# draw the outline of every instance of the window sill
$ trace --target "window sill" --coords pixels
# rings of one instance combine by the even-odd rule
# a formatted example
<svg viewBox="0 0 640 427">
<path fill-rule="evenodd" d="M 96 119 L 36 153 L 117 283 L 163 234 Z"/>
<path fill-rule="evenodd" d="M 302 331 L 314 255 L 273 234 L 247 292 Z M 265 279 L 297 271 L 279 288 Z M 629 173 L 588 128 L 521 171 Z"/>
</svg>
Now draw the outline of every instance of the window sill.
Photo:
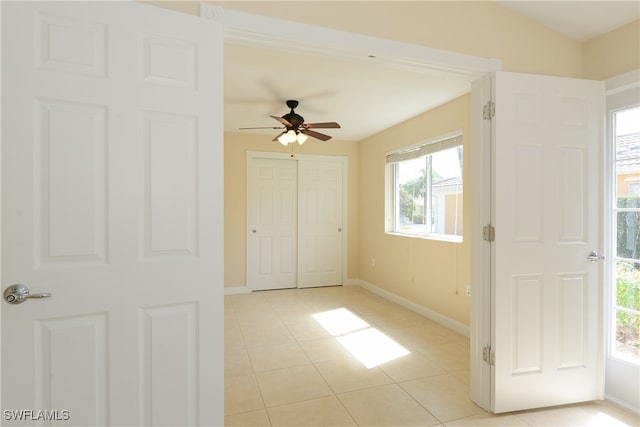
<svg viewBox="0 0 640 427">
<path fill-rule="evenodd" d="M 413 238 L 425 240 L 430 240 L 447 242 L 456 243 L 463 243 L 463 237 L 461 236 L 448 235 L 438 234 L 419 234 L 403 233 L 391 231 L 386 231 L 385 234 L 390 235 L 402 237 Z"/>
</svg>

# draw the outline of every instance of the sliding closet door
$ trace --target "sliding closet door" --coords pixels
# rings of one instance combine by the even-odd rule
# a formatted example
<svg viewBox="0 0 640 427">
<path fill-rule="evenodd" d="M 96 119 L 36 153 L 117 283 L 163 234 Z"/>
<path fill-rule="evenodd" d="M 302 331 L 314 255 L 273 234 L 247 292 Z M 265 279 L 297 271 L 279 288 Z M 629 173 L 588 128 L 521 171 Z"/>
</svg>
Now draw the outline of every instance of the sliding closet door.
<svg viewBox="0 0 640 427">
<path fill-rule="evenodd" d="M 309 156 L 295 159 L 285 158 L 264 158 L 254 154 L 248 157 L 247 239 L 247 286 L 251 290 L 284 289 L 341 285 L 343 273 L 343 176 L 344 159 L 335 157 Z"/>
<path fill-rule="evenodd" d="M 343 252 L 343 235 L 342 231 L 343 209 L 343 162 L 339 159 L 315 160 L 305 160 L 298 161 L 298 182 L 299 186 L 298 195 L 298 284 L 298 288 L 338 285 L 342 285 Z"/>
<path fill-rule="evenodd" d="M 247 236 L 247 284 L 250 290 L 258 290 L 295 288 L 297 284 L 296 268 L 297 256 L 297 226 L 296 222 L 297 198 L 297 161 L 262 158 L 250 158 L 248 163 Z"/>
</svg>

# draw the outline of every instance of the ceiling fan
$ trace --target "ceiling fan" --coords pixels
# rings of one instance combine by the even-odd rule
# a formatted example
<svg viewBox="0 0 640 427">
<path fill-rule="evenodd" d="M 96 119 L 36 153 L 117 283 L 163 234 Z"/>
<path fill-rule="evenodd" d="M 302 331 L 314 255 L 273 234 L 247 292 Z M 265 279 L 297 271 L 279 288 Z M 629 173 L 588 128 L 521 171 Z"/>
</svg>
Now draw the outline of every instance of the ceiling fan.
<svg viewBox="0 0 640 427">
<path fill-rule="evenodd" d="M 330 136 L 310 129 L 325 128 L 340 128 L 341 126 L 335 122 L 311 123 L 305 123 L 303 117 L 297 114 L 294 110 L 300 103 L 296 100 L 287 100 L 286 105 L 292 110 L 281 117 L 271 115 L 272 118 L 280 122 L 283 125 L 279 127 L 262 127 L 240 128 L 240 130 L 257 129 L 284 129 L 281 133 L 272 140 L 277 141 L 285 146 L 291 143 L 298 142 L 299 146 L 306 142 L 308 136 L 324 141 L 331 139 Z"/>
</svg>

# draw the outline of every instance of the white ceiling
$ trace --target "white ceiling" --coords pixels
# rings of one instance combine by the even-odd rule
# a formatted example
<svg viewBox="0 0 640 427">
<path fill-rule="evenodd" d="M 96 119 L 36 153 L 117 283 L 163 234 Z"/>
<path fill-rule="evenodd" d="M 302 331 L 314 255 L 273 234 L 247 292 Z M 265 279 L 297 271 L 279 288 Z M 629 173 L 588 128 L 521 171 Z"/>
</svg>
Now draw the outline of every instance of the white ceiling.
<svg viewBox="0 0 640 427">
<path fill-rule="evenodd" d="M 225 100 L 224 105 L 225 131 L 236 132 L 242 127 L 278 127 L 279 123 L 268 115 L 282 116 L 290 111 L 284 102 L 289 98 L 301 101 L 295 112 L 305 117 L 305 123 L 336 121 L 342 125 L 341 129 L 317 130 L 332 136 L 337 140 L 360 140 L 460 96 L 470 91 L 470 79 L 439 72 L 408 70 L 379 64 L 374 57 L 370 62 L 315 56 L 236 44 L 225 43 Z M 640 2 L 584 1 L 497 1 L 580 42 L 611 30 L 639 18 Z M 273 139 L 280 131 L 276 129 L 241 131 L 266 135 Z"/>
<path fill-rule="evenodd" d="M 282 126 L 269 115 L 282 116 L 290 111 L 284 102 L 288 99 L 297 99 L 299 104 L 295 111 L 304 117 L 306 123 L 335 121 L 342 125 L 340 129 L 317 130 L 331 136 L 335 139 L 357 141 L 458 97 L 470 91 L 470 81 L 441 72 L 419 72 L 400 69 L 378 64 L 373 57 L 371 62 L 302 55 L 273 50 L 229 44 L 225 46 L 225 130 L 236 131 L 241 127 Z M 245 131 L 276 136 L 280 131 L 272 129 Z"/>
</svg>

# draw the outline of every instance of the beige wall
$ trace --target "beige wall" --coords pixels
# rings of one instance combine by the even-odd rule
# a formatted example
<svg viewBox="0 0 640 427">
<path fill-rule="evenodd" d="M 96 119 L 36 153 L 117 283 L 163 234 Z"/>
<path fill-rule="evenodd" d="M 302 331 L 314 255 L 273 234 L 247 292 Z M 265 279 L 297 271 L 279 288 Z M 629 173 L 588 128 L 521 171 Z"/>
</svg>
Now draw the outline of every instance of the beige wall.
<svg viewBox="0 0 640 427">
<path fill-rule="evenodd" d="M 478 56 L 502 59 L 504 71 L 509 71 L 595 79 L 605 79 L 640 67 L 640 21 L 633 22 L 604 35 L 581 43 L 570 39 L 548 28 L 491 1 L 376 1 L 372 2 L 352 1 L 321 1 L 295 2 L 295 8 L 290 1 L 207 1 L 230 9 L 302 22 L 347 31 L 354 32 Z M 194 15 L 199 15 L 199 2 L 189 1 L 147 1 L 155 5 Z M 353 19 L 364 15 L 367 19 Z"/>
<path fill-rule="evenodd" d="M 321 1 L 299 2 L 285 2 L 217 1 L 213 2 L 227 8 L 327 27 L 478 56 L 503 59 L 503 69 L 508 71 L 576 77 L 581 76 L 581 44 L 491 1 L 375 1 L 371 2 L 351 1 L 325 2 Z"/>
<path fill-rule="evenodd" d="M 592 39 L 583 43 L 583 77 L 588 79 L 603 80 L 633 70 L 640 68 L 640 20 L 635 21 L 601 36 Z"/>
<path fill-rule="evenodd" d="M 225 287 L 246 286 L 246 234 L 247 230 L 246 219 L 247 182 L 246 153 L 250 151 L 289 153 L 281 144 L 271 141 L 274 136 L 243 133 L 225 133 L 225 163 L 225 209 Z M 302 147 L 296 146 L 295 153 L 306 154 L 347 156 L 348 160 L 348 252 L 347 259 L 348 265 L 347 278 L 359 278 L 358 264 L 359 232 L 358 222 L 359 216 L 359 144 L 355 142 L 347 142 L 332 140 L 325 143 L 310 138 Z"/>
<path fill-rule="evenodd" d="M 464 160 L 463 233 L 463 243 L 457 243 L 399 236 L 385 233 L 385 152 L 458 130 L 463 130 L 464 159 L 470 159 L 473 154 L 473 142 L 470 136 L 470 96 L 467 95 L 361 141 L 360 162 L 360 218 L 360 278 L 366 282 L 405 298 L 462 323 L 468 325 L 470 300 L 464 293 L 470 281 L 470 194 L 474 190 L 469 178 L 470 161 Z M 375 268 L 371 263 L 375 258 Z"/>
</svg>

